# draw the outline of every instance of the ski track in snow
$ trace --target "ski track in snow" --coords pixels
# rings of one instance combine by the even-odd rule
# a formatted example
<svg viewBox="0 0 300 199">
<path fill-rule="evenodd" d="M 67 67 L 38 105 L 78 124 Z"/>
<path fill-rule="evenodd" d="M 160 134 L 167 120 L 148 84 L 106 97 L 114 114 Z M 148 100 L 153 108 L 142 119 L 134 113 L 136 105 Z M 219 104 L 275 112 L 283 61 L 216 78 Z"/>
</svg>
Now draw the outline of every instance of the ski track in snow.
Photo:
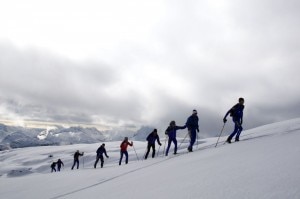
<svg viewBox="0 0 300 199">
<path fill-rule="evenodd" d="M 140 168 L 134 169 L 130 171 L 126 172 L 116 176 L 109 178 L 98 183 L 95 183 L 91 185 L 87 186 L 84 187 L 67 193 L 56 196 L 52 198 L 49 199 L 54 199 L 61 198 L 65 196 L 73 194 L 81 191 L 86 190 L 93 187 L 100 185 L 107 182 L 111 181 L 115 179 L 120 178 L 127 175 L 140 170 L 150 167 L 154 165 L 159 164 L 169 159 L 167 159 L 157 162 L 151 164 Z"/>
<path fill-rule="evenodd" d="M 65 196 L 67 196 L 75 193 L 95 187 L 102 184 L 124 176 L 128 175 L 137 171 L 145 169 L 154 165 L 157 165 L 163 163 L 163 162 L 171 160 L 171 159 L 179 157 L 183 155 L 188 154 L 188 152 L 183 152 L 179 153 L 175 154 L 177 155 L 167 156 L 169 157 L 162 156 L 158 156 L 157 159 L 160 158 L 164 158 L 164 157 L 166 158 L 159 161 L 153 163 L 146 166 L 135 169 L 133 169 L 127 172 L 121 174 L 104 180 L 100 182 L 89 185 L 78 189 L 64 194 L 61 194 L 57 196 L 51 198 L 49 199 L 54 199 L 61 198 Z M 199 151 L 197 150 L 205 149 L 204 147 L 194 150 L 195 151 Z M 108 166 L 111 167 L 117 167 L 115 166 Z M 141 161 L 143 161 L 142 159 Z"/>
</svg>

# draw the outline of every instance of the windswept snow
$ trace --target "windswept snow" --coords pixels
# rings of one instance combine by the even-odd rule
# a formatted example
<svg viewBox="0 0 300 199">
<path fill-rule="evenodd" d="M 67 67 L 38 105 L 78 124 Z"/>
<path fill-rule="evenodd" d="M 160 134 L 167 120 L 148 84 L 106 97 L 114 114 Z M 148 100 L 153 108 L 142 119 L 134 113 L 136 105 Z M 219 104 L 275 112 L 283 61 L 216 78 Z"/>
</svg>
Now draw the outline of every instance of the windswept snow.
<svg viewBox="0 0 300 199">
<path fill-rule="evenodd" d="M 134 148 L 128 148 L 129 154 L 129 165 L 118 165 L 120 141 L 116 142 L 106 142 L 106 148 L 110 158 L 105 160 L 104 168 L 92 168 L 95 160 L 95 152 L 101 143 L 95 144 L 85 144 L 62 146 L 31 147 L 0 152 L 0 159 L 1 163 L 0 170 L 0 198 L 12 199 L 17 198 L 31 199 L 36 198 L 103 198 L 107 199 L 118 198 L 126 199 L 145 198 L 170 198 L 174 199 L 193 198 L 217 199 L 221 198 L 236 199 L 251 198 L 278 199 L 300 199 L 300 175 L 299 171 L 300 165 L 299 155 L 300 151 L 300 118 L 263 126 L 243 132 L 240 143 L 224 144 L 226 137 L 221 137 L 218 147 L 214 148 L 217 137 L 200 140 L 193 153 L 186 153 L 187 145 L 186 141 L 180 147 L 178 155 L 162 156 L 165 140 L 160 141 L 164 144 L 159 150 L 159 157 L 142 160 L 146 146 L 146 142 L 134 141 Z M 70 170 L 73 160 L 72 155 L 77 149 L 86 153 L 80 160 L 80 170 Z M 50 173 L 50 163 L 61 158 L 65 165 L 64 169 L 59 173 Z M 174 151 L 172 145 L 170 152 Z M 182 142 L 178 140 L 178 145 Z"/>
</svg>

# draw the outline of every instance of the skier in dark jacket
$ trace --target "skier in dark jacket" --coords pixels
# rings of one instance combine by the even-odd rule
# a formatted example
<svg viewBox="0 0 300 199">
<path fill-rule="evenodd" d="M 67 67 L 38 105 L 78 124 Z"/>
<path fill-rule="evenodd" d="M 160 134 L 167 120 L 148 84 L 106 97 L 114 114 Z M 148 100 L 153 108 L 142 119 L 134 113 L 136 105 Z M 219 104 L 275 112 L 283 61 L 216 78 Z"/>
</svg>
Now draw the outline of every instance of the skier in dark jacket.
<svg viewBox="0 0 300 199">
<path fill-rule="evenodd" d="M 62 163 L 61 159 L 58 159 L 57 164 L 57 169 L 60 173 L 61 167 L 62 166 L 64 166 L 63 161 Z"/>
<path fill-rule="evenodd" d="M 74 161 L 73 165 L 71 169 L 73 170 L 73 169 L 75 165 L 76 163 L 77 165 L 77 169 L 79 169 L 79 156 L 83 156 L 84 154 L 84 152 L 80 153 L 79 150 L 77 150 L 74 155 Z"/>
<path fill-rule="evenodd" d="M 176 126 L 176 125 L 175 121 L 171 121 L 169 127 L 166 129 L 165 134 L 168 135 L 168 144 L 165 155 L 168 156 L 169 149 L 171 144 L 171 142 L 173 142 L 175 146 L 174 149 L 174 154 L 177 154 L 177 148 L 176 131 L 179 129 L 184 129 L 186 128 L 186 124 L 185 126 Z"/>
<path fill-rule="evenodd" d="M 53 171 L 56 172 L 55 166 L 56 168 L 56 162 L 53 162 L 51 165 L 51 174 Z"/>
<path fill-rule="evenodd" d="M 161 147 L 161 145 L 158 134 L 157 133 L 157 129 L 154 129 L 148 136 L 146 140 L 148 141 L 147 150 L 146 154 L 145 155 L 145 159 L 147 159 L 149 153 L 151 148 L 152 148 L 152 158 L 156 157 L 155 156 L 155 141 L 157 140 L 158 143 Z"/>
<path fill-rule="evenodd" d="M 94 167 L 95 169 L 98 162 L 100 158 L 101 161 L 101 168 L 103 168 L 104 161 L 103 154 L 107 157 L 105 158 L 109 158 L 109 157 L 106 152 L 105 145 L 104 143 L 97 149 L 96 154 L 97 152 L 96 160 L 94 164 Z"/>
<path fill-rule="evenodd" d="M 188 148 L 188 151 L 191 152 L 193 151 L 193 146 L 196 140 L 197 135 L 196 131 L 199 132 L 199 125 L 198 123 L 199 119 L 197 115 L 197 111 L 195 110 L 193 110 L 193 114 L 187 119 L 186 125 L 188 129 L 189 137 L 190 135 L 190 144 Z"/>
<path fill-rule="evenodd" d="M 128 140 L 128 137 L 125 137 L 123 141 L 120 146 L 120 156 L 119 165 L 121 165 L 122 160 L 124 154 L 126 158 L 125 160 L 125 163 L 128 164 L 128 154 L 127 149 L 128 145 L 131 146 L 133 146 L 133 142 L 131 140 L 131 144 Z"/>
<path fill-rule="evenodd" d="M 244 98 L 239 98 L 239 103 L 238 103 L 231 108 L 226 114 L 223 119 L 223 122 L 226 123 L 227 121 L 226 117 L 230 114 L 235 125 L 234 130 L 231 134 L 227 139 L 226 141 L 229 143 L 231 143 L 232 138 L 235 136 L 235 141 L 239 141 L 239 137 L 243 129 L 242 127 L 243 119 L 244 102 Z"/>
</svg>

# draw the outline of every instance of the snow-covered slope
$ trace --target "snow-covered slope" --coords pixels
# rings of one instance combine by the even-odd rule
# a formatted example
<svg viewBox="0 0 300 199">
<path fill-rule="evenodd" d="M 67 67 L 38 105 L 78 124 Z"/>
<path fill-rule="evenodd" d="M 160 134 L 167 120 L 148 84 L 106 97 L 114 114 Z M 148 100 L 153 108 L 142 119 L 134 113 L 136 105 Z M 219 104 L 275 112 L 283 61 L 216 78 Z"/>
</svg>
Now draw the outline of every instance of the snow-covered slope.
<svg viewBox="0 0 300 199">
<path fill-rule="evenodd" d="M 113 198 L 133 199 L 138 198 L 170 198 L 174 199 L 191 198 L 217 199 L 221 198 L 240 199 L 246 198 L 289 199 L 300 199 L 300 172 L 300 159 L 298 158 L 300 150 L 300 118 L 283 122 L 263 126 L 243 132 L 240 143 L 224 144 L 226 137 L 222 137 L 217 148 L 214 148 L 217 138 L 199 140 L 199 144 L 193 153 L 186 153 L 187 143 L 180 144 L 179 155 L 162 156 L 163 145 L 159 150 L 159 157 L 141 161 L 147 143 L 134 141 L 134 149 L 129 147 L 129 164 L 119 166 L 118 163 L 120 142 L 107 142 L 106 147 L 110 158 L 105 160 L 104 168 L 93 169 L 93 164 L 95 160 L 95 152 L 100 144 L 86 144 L 63 146 L 51 146 L 17 149 L 0 152 L 0 198 L 104 198 L 108 199 Z M 80 170 L 70 170 L 72 162 L 72 155 L 77 149 L 86 153 L 81 159 Z M 59 173 L 50 173 L 50 163 L 59 158 L 65 163 L 64 169 Z"/>
</svg>

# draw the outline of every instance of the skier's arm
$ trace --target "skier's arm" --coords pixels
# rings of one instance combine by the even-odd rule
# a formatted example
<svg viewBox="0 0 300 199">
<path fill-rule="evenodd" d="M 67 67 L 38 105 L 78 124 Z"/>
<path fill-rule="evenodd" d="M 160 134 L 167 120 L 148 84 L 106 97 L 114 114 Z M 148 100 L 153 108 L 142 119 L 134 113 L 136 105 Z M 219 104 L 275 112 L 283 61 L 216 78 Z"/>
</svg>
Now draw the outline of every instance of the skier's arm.
<svg viewBox="0 0 300 199">
<path fill-rule="evenodd" d="M 179 129 L 184 129 L 188 126 L 185 125 L 183 126 L 177 126 L 175 127 L 177 131 Z"/>
<path fill-rule="evenodd" d="M 108 157 L 105 147 L 104 149 L 104 153 L 107 158 L 109 158 L 109 155 Z"/>
<path fill-rule="evenodd" d="M 243 112 L 241 112 L 241 118 L 240 122 L 242 125 L 243 121 Z"/>
<path fill-rule="evenodd" d="M 160 146 L 161 146 L 160 140 L 158 134 L 157 136 L 157 141 Z"/>
<path fill-rule="evenodd" d="M 226 123 L 227 121 L 227 119 L 226 119 L 230 112 L 231 112 L 232 108 L 229 110 L 228 111 L 225 115 L 223 119 L 223 122 Z"/>
</svg>

